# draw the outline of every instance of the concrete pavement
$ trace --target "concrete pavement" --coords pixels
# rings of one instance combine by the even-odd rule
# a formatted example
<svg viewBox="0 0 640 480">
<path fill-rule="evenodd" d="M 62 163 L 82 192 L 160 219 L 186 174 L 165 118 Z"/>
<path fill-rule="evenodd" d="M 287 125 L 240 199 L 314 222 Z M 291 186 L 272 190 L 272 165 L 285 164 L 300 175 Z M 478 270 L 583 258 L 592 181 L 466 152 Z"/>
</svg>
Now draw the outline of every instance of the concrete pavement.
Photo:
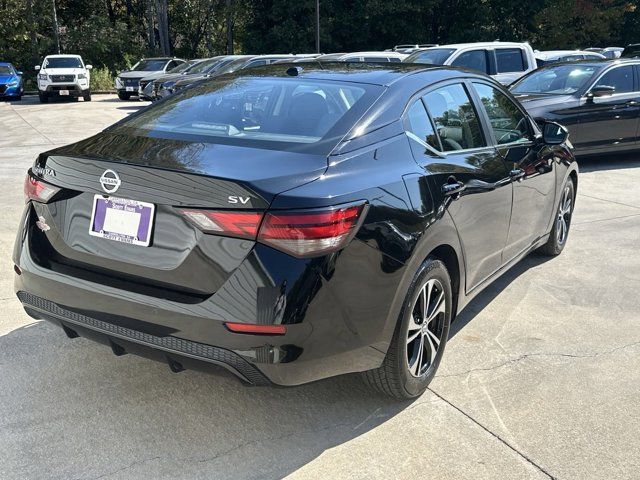
<svg viewBox="0 0 640 480">
<path fill-rule="evenodd" d="M 47 323 L 33 321 L 22 310 L 13 293 L 11 253 L 21 209 L 23 175 L 39 152 L 89 136 L 145 104 L 119 101 L 115 96 L 95 95 L 92 102 L 38 104 L 35 98 L 0 105 L 0 330 L 0 479 L 70 478 L 75 479 L 189 478 L 228 479 L 402 478 L 545 479 L 634 479 L 640 471 L 640 216 L 640 156 L 583 161 L 573 225 L 565 253 L 553 259 L 531 255 L 484 292 L 462 313 L 455 325 L 437 378 L 422 397 L 412 402 L 395 402 L 367 391 L 355 374 L 291 389 L 247 388 L 225 373 L 210 375 L 188 371 L 174 376 L 165 365 L 132 356 L 116 357 L 106 348 L 84 339 L 68 340 L 61 330 Z"/>
</svg>

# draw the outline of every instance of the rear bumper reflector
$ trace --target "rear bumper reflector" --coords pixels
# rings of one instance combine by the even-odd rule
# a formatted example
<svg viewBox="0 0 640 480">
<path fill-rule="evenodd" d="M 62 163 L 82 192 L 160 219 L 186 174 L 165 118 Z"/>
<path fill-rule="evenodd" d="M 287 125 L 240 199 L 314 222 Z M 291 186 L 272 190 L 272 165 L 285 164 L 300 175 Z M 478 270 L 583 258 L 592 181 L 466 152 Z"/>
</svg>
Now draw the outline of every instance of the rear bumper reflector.
<svg viewBox="0 0 640 480">
<path fill-rule="evenodd" d="M 286 334 L 286 325 L 265 325 L 241 323 L 234 323 L 228 322 L 224 324 L 230 332 L 239 333 L 261 335 L 282 335 Z"/>
</svg>

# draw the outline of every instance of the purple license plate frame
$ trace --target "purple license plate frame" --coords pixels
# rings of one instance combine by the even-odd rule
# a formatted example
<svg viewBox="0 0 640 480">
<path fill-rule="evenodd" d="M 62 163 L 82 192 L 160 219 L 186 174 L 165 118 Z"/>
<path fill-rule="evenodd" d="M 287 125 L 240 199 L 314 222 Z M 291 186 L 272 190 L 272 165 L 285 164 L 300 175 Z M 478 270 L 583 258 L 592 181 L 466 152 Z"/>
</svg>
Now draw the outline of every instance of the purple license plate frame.
<svg viewBox="0 0 640 480">
<path fill-rule="evenodd" d="M 155 205 L 150 203 L 113 197 L 107 197 L 98 194 L 94 196 L 89 234 L 93 236 L 144 247 L 149 246 L 154 222 Z"/>
</svg>

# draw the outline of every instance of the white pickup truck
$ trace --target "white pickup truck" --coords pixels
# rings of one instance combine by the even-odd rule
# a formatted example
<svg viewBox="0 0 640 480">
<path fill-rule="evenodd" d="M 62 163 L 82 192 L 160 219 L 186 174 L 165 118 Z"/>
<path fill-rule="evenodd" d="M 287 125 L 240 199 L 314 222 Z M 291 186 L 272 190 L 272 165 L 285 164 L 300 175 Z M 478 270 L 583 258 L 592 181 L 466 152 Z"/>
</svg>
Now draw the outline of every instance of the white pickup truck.
<svg viewBox="0 0 640 480">
<path fill-rule="evenodd" d="M 509 85 L 530 71 L 536 69 L 537 65 L 533 49 L 528 43 L 502 42 L 480 42 L 461 44 L 452 44 L 415 50 L 402 62 L 411 63 L 419 63 L 441 65 L 449 65 L 479 71 L 491 76 L 504 85 Z"/>
<path fill-rule="evenodd" d="M 37 81 L 39 93 L 40 102 L 45 103 L 52 97 L 64 97 L 77 98 L 82 97 L 86 101 L 91 101 L 90 80 L 90 75 L 91 65 L 85 65 L 83 59 L 78 55 L 50 55 L 45 57 L 41 65 L 37 65 L 35 68 L 38 73 Z"/>
</svg>

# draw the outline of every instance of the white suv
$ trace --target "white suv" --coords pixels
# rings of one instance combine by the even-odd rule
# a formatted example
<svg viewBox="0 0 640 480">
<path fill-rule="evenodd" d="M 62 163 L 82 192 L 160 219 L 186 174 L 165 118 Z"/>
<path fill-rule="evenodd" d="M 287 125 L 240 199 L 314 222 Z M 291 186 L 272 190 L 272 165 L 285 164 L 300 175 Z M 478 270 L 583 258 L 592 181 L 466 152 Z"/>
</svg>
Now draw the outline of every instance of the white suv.
<svg viewBox="0 0 640 480">
<path fill-rule="evenodd" d="M 499 42 L 482 42 L 459 44 L 441 45 L 434 47 L 417 50 L 402 61 L 404 62 L 454 66 L 479 71 L 491 76 L 504 85 L 509 85 L 530 71 L 536 69 L 537 65 L 533 49 L 528 43 Z"/>
<path fill-rule="evenodd" d="M 41 66 L 34 67 L 38 73 L 37 81 L 40 101 L 45 104 L 50 97 L 57 96 L 77 98 L 82 96 L 86 102 L 91 100 L 90 83 L 90 75 L 91 65 L 85 65 L 82 59 L 79 55 L 50 55 L 45 57 Z"/>
</svg>

